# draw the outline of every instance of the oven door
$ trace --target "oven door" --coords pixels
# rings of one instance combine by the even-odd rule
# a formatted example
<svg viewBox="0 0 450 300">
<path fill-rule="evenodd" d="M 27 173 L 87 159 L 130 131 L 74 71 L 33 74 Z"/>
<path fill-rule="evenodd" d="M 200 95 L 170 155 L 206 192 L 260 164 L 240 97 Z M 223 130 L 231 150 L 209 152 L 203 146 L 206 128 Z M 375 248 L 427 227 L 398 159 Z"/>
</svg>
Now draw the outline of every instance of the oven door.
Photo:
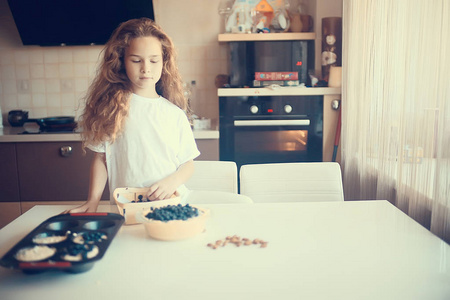
<svg viewBox="0 0 450 300">
<path fill-rule="evenodd" d="M 322 161 L 322 129 L 315 130 L 315 120 L 311 120 L 307 118 L 289 119 L 267 119 L 235 119 L 232 124 L 228 124 L 221 133 L 222 142 L 220 152 L 220 160 L 226 160 L 235 161 L 239 167 L 244 164 L 263 163 L 299 162 L 314 161 Z"/>
</svg>

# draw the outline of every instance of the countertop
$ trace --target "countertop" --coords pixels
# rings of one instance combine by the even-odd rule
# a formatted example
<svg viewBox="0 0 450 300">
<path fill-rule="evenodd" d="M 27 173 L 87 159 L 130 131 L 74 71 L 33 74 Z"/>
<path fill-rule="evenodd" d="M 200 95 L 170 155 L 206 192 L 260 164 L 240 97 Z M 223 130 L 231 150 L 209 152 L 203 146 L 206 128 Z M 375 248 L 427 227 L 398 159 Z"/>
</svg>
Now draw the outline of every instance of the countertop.
<svg viewBox="0 0 450 300">
<path fill-rule="evenodd" d="M 13 127 L 5 126 L 2 128 L 0 128 L 0 143 L 3 142 L 49 142 L 72 141 L 81 141 L 81 137 L 79 132 L 59 133 L 37 133 L 21 134 L 25 131 L 34 132 L 38 131 L 36 127 L 32 125 L 25 125 L 25 127 Z M 219 139 L 219 130 L 195 130 L 193 131 L 195 139 Z"/>
<path fill-rule="evenodd" d="M 28 275 L 16 270 L 0 268 L 0 299 L 67 299 L 210 299 L 224 300 L 235 299 L 311 299 L 420 300 L 439 300 L 450 299 L 450 246 L 435 236 L 390 203 L 381 201 L 354 201 L 240 204 L 205 204 L 200 207 L 209 208 L 211 213 L 206 225 L 206 231 L 190 239 L 178 241 L 166 242 L 151 239 L 146 234 L 143 225 L 124 225 L 119 231 L 101 260 L 97 261 L 91 270 L 80 274 L 71 274 L 59 271 Z M 68 206 L 44 206 L 38 205 L 0 230 L 0 257 L 35 227 L 49 217 L 64 211 Z M 231 244 L 214 250 L 206 245 L 233 235 L 252 239 L 257 238 L 268 242 L 267 247 L 263 248 L 253 245 L 237 247 Z M 108 211 L 114 207 L 100 207 L 98 211 Z"/>
</svg>

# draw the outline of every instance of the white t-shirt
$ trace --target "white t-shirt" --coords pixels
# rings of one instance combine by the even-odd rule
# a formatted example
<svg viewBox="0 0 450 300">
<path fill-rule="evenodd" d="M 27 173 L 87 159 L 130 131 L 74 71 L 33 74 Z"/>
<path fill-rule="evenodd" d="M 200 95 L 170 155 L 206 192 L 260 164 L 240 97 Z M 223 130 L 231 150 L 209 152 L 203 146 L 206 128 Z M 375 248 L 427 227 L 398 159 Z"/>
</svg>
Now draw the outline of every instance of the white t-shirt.
<svg viewBox="0 0 450 300">
<path fill-rule="evenodd" d="M 123 133 L 112 143 L 107 142 L 97 147 L 89 146 L 90 149 L 96 152 L 105 152 L 110 192 L 110 201 L 114 201 L 112 195 L 115 188 L 124 187 L 147 187 L 175 172 L 180 165 L 197 157 L 200 153 L 198 149 L 187 117 L 184 111 L 164 98 L 147 98 L 134 94 L 130 100 L 129 114 L 125 122 Z M 182 197 L 188 194 L 186 186 L 182 185 L 177 190 Z"/>
</svg>

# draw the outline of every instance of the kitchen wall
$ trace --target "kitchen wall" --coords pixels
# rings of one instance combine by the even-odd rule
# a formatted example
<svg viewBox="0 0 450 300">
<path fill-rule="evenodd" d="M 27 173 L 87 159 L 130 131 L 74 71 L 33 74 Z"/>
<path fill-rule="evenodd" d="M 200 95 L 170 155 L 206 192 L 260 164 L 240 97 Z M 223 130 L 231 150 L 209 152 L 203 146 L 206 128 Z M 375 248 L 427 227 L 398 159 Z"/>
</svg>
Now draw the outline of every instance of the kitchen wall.
<svg viewBox="0 0 450 300">
<path fill-rule="evenodd" d="M 42 117 L 62 115 L 79 115 L 82 108 L 82 100 L 90 81 L 94 76 L 102 46 L 48 47 L 23 46 L 6 0 L 0 0 L 0 105 L 3 116 L 3 123 L 7 124 L 7 112 L 13 109 L 22 109 L 30 111 L 30 117 Z M 228 73 L 228 56 L 227 45 L 217 43 L 217 34 L 221 32 L 222 25 L 217 10 L 220 0 L 189 0 L 185 1 L 169 0 L 153 0 L 156 20 L 173 39 L 179 54 L 179 68 L 185 82 L 195 81 L 195 89 L 191 103 L 195 114 L 208 118 L 218 119 L 217 90 L 214 83 L 216 75 Z M 338 0 L 307 0 L 319 18 L 327 16 L 342 16 L 342 2 Z M 320 22 L 315 21 L 316 30 L 320 30 Z M 316 69 L 320 70 L 320 66 L 316 63 Z"/>
<path fill-rule="evenodd" d="M 82 108 L 82 99 L 96 70 L 99 56 L 103 46 L 45 47 L 22 46 L 20 38 L 6 0 L 0 0 L 0 102 L 5 124 L 7 112 L 13 109 L 24 109 L 30 111 L 30 117 L 41 117 L 61 115 L 79 115 Z M 220 29 L 220 20 L 217 10 L 219 0 L 211 0 L 207 2 L 200 0 L 181 1 L 169 0 L 154 0 L 155 18 L 158 22 L 173 39 L 178 49 L 179 55 L 179 68 L 185 82 L 195 81 L 196 89 L 192 101 L 194 112 L 198 115 L 210 118 L 218 118 L 217 93 L 214 83 L 215 75 L 227 72 L 227 56 L 226 45 L 219 45 L 217 41 L 217 35 Z"/>
</svg>

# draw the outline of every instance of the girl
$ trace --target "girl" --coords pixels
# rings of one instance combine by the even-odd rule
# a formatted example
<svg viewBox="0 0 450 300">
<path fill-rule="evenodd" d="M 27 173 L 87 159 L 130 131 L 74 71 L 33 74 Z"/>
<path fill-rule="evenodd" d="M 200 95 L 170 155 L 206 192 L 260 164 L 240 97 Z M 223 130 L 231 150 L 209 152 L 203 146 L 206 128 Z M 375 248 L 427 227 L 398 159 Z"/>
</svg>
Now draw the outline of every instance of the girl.
<svg viewBox="0 0 450 300">
<path fill-rule="evenodd" d="M 187 188 L 183 185 L 193 173 L 193 161 L 199 154 L 186 113 L 188 109 L 187 101 L 183 95 L 181 78 L 176 66 L 175 49 L 171 40 L 154 21 L 146 18 L 130 20 L 121 24 L 114 32 L 104 48 L 104 56 L 97 74 L 88 92 L 85 109 L 81 117 L 81 121 L 83 145 L 96 152 L 91 166 L 89 195 L 86 203 L 67 212 L 95 212 L 108 179 L 111 193 L 118 187 L 149 187 L 147 197 L 151 200 L 167 199 L 174 194 L 178 196 L 187 195 Z"/>
</svg>

